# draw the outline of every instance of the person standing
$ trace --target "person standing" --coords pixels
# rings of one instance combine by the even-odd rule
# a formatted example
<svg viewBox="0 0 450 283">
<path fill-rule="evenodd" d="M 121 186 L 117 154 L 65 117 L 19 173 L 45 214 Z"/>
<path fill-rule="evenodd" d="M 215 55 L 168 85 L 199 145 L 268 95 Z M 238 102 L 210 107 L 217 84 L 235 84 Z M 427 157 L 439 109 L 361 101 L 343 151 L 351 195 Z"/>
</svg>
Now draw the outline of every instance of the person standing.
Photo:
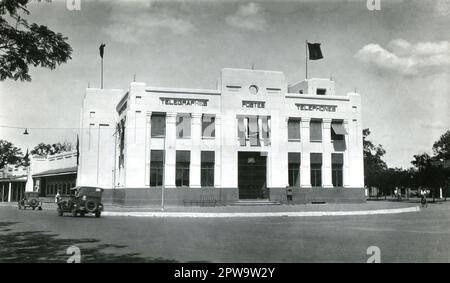
<svg viewBox="0 0 450 283">
<path fill-rule="evenodd" d="M 57 205 L 60 200 L 61 198 L 60 190 L 58 190 L 56 195 L 55 196 L 55 202 Z"/>
</svg>

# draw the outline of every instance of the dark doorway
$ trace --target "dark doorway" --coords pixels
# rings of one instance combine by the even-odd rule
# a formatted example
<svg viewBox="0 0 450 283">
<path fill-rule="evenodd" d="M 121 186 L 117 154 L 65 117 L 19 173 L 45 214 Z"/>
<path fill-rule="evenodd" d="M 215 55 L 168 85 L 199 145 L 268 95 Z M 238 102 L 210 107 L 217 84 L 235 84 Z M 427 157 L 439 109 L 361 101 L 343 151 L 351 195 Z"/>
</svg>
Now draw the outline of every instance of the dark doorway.
<svg viewBox="0 0 450 283">
<path fill-rule="evenodd" d="M 238 179 L 239 199 L 267 199 L 268 195 L 266 183 L 266 165 L 267 159 L 264 153 L 258 152 L 238 152 Z"/>
</svg>

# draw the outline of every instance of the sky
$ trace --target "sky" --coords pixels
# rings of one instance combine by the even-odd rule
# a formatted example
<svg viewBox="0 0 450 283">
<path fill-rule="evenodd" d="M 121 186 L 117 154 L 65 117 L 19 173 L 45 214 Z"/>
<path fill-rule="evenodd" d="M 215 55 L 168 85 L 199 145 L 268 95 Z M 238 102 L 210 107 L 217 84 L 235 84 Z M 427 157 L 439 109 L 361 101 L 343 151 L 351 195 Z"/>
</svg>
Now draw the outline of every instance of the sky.
<svg viewBox="0 0 450 283">
<path fill-rule="evenodd" d="M 284 72 L 290 84 L 305 78 L 305 41 L 321 43 L 324 59 L 308 62 L 308 76 L 335 79 L 337 93 L 343 95 L 356 89 L 362 97 L 363 127 L 371 130 L 370 140 L 386 149 L 385 160 L 389 166 L 409 168 L 414 154 L 431 151 L 432 145 L 450 126 L 449 104 L 450 88 L 450 0 L 380 0 L 380 10 L 369 10 L 365 0 L 319 1 L 306 0 L 276 1 L 197 1 L 79 0 L 81 10 L 68 10 L 66 0 L 34 1 L 29 5 L 30 15 L 25 17 L 31 22 L 37 22 L 65 35 L 73 49 L 72 60 L 52 70 L 30 67 L 31 83 L 8 80 L 0 82 L 0 126 L 23 127 L 19 129 L 0 127 L 0 139 L 7 139 L 25 151 L 39 143 L 75 142 L 79 124 L 80 107 L 86 87 L 100 87 L 100 58 L 98 48 L 101 43 L 105 43 L 104 67 L 105 71 L 104 88 L 127 89 L 134 76 L 138 82 L 153 86 L 215 89 L 221 68 L 251 68 Z M 30 135 L 22 134 L 27 127 Z"/>
</svg>

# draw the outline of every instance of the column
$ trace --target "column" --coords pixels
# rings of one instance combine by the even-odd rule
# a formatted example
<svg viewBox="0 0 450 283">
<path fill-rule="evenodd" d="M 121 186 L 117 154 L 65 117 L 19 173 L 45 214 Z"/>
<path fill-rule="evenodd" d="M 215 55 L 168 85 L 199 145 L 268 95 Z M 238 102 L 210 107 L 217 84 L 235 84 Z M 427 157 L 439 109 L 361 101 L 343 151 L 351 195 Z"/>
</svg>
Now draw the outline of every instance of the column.
<svg viewBox="0 0 450 283">
<path fill-rule="evenodd" d="M 150 164 L 151 144 L 151 118 L 152 112 L 148 111 L 146 113 L 146 119 L 145 146 L 145 186 L 150 186 Z"/>
<path fill-rule="evenodd" d="M 214 146 L 215 154 L 214 175 L 214 186 L 217 188 L 221 187 L 222 182 L 221 181 L 221 163 L 222 151 L 221 134 L 221 119 L 222 118 L 217 115 L 215 117 L 215 148 Z"/>
<path fill-rule="evenodd" d="M 12 190 L 12 184 L 13 183 L 9 182 L 9 191 L 8 198 L 8 202 L 11 202 Z"/>
<path fill-rule="evenodd" d="M 322 153 L 322 187 L 327 188 L 333 188 L 332 179 L 332 166 L 331 153 L 333 150 L 333 146 L 331 142 L 331 121 L 333 120 L 326 118 L 328 119 L 323 119 L 322 124 L 322 144 L 323 148 Z"/>
<path fill-rule="evenodd" d="M 164 186 L 167 188 L 176 188 L 175 182 L 176 170 L 176 113 L 172 112 L 168 112 L 166 115 L 166 131 L 164 141 L 165 156 L 164 173 Z"/>
<path fill-rule="evenodd" d="M 349 133 L 350 133 L 349 129 L 348 120 L 344 120 L 343 125 L 347 133 L 344 138 L 345 144 L 345 150 L 343 154 L 343 163 L 344 161 L 343 168 L 343 186 L 346 187 L 350 187 L 350 179 L 349 160 L 349 152 L 348 148 L 349 144 Z"/>
<path fill-rule="evenodd" d="M 201 188 L 201 147 L 200 149 L 202 134 L 202 113 L 192 113 L 191 126 L 192 127 L 191 134 L 191 142 L 192 140 L 190 167 L 190 188 Z"/>
<path fill-rule="evenodd" d="M 301 136 L 301 155 L 300 178 L 300 183 L 302 188 L 311 188 L 311 184 L 310 161 L 310 143 L 309 139 L 310 131 L 310 118 L 301 118 L 300 126 Z"/>
</svg>

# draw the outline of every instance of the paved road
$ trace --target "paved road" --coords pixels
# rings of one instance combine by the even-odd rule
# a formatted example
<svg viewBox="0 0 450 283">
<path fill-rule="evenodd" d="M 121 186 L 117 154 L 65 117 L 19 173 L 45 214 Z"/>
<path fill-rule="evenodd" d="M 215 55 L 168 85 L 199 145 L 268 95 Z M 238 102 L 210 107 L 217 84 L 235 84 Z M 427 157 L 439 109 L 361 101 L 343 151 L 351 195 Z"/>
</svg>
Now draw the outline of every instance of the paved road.
<svg viewBox="0 0 450 283">
<path fill-rule="evenodd" d="M 69 216 L 58 217 L 55 211 L 20 211 L 12 207 L 0 206 L 0 261 L 63 262 L 69 257 L 66 253 L 67 248 L 74 245 L 80 248 L 83 262 L 181 262 L 358 262 L 365 262 L 369 256 L 365 253 L 370 245 L 381 248 L 381 262 L 450 262 L 450 202 L 431 205 L 426 209 L 417 212 L 391 215 L 331 217 L 314 217 L 294 218 L 290 217 L 214 219 L 105 217 L 98 219 L 93 217 L 73 218 Z"/>
</svg>

